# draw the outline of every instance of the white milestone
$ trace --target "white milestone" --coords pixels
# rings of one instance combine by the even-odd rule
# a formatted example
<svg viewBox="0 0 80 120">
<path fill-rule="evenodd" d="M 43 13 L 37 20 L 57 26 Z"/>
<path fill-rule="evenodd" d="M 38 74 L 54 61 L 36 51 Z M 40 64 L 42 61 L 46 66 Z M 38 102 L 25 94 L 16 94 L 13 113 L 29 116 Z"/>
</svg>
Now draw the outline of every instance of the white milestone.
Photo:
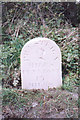
<svg viewBox="0 0 80 120">
<path fill-rule="evenodd" d="M 22 85 L 22 89 L 41 89 L 48 90 L 48 88 L 52 88 L 56 87 L 54 88 L 61 87 L 62 85 L 62 74 L 61 57 L 61 53 L 60 49 L 57 44 L 53 41 L 47 38 L 35 38 L 31 40 L 26 43 L 22 49 L 21 54 L 21 73 Z"/>
</svg>

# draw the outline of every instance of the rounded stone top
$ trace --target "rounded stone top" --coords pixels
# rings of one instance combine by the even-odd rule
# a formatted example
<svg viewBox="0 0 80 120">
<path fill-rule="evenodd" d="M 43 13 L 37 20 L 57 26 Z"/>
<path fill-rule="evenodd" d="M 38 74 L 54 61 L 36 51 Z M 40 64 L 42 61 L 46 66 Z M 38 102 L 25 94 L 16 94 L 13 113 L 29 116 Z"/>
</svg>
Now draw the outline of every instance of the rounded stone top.
<svg viewBox="0 0 80 120">
<path fill-rule="evenodd" d="M 40 42 L 44 42 L 45 46 L 48 44 L 45 44 L 45 41 L 55 47 L 60 51 L 60 50 L 59 46 L 55 43 L 56 42 L 48 38 L 42 37 L 36 37 L 38 38 L 34 38 L 30 40 L 23 46 L 22 51 L 26 48 L 24 47 L 28 47 L 32 45 L 37 44 Z"/>
</svg>

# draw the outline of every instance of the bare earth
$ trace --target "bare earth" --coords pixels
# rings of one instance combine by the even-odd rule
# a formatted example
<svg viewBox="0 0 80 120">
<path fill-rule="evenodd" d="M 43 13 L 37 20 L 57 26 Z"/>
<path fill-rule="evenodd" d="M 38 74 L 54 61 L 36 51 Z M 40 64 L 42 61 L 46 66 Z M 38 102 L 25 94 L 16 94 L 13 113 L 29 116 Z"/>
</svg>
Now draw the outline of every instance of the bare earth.
<svg viewBox="0 0 80 120">
<path fill-rule="evenodd" d="M 18 94 L 18 98 L 16 98 L 17 100 L 15 103 L 11 101 L 6 105 L 3 104 L 3 118 L 78 118 L 78 103 L 77 105 L 78 94 L 76 93 L 71 93 L 67 91 L 59 89 L 52 88 L 54 89 L 49 89 L 48 91 L 42 90 L 30 90 L 32 91 L 26 90 L 21 90 L 13 89 L 13 92 L 17 94 Z"/>
</svg>

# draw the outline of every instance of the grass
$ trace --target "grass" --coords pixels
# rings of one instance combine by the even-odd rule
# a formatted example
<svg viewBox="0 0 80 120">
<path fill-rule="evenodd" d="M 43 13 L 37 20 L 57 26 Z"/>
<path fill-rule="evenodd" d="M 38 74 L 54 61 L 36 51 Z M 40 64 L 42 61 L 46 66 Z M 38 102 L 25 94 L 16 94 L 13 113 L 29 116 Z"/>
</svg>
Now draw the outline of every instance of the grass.
<svg viewBox="0 0 80 120">
<path fill-rule="evenodd" d="M 79 85 L 78 75 L 77 71 L 78 65 L 77 63 L 79 58 L 78 55 L 78 37 L 77 32 L 78 34 L 78 28 L 74 28 L 71 24 L 66 24 L 67 22 L 64 24 L 63 15 L 61 12 L 63 8 L 61 4 L 59 3 L 56 7 L 56 8 L 60 7 L 59 10 L 55 8 L 55 4 L 41 3 L 37 4 L 37 3 L 26 3 L 17 3 L 10 9 L 4 9 L 3 12 L 4 17 L 2 18 L 6 20 L 7 21 L 3 21 L 3 34 L 7 35 L 2 37 L 4 38 L 3 39 L 4 45 L 0 45 L 0 52 L 3 47 L 3 53 L 0 53 L 0 57 L 3 59 L 1 61 L 0 59 L 1 71 L 1 77 L 0 81 L 4 82 L 3 95 L 3 113 L 5 117 L 18 117 L 20 114 L 20 117 L 26 117 L 26 115 L 30 117 L 35 117 L 30 113 L 31 109 L 33 111 L 32 107 L 33 109 L 32 103 L 37 102 L 38 104 L 36 108 L 35 106 L 35 111 L 40 112 L 42 113 L 36 113 L 38 114 L 40 118 L 43 112 L 45 115 L 50 112 L 50 110 L 56 110 L 51 114 L 56 114 L 56 112 L 61 113 L 59 112 L 65 110 L 65 115 L 67 118 L 70 117 L 76 117 L 77 115 L 78 114 L 73 112 L 77 110 L 77 100 L 71 97 L 70 92 L 69 95 L 63 91 L 67 90 L 71 92 L 77 92 L 77 89 Z M 20 63 L 20 56 L 21 50 L 25 43 L 29 40 L 35 37 L 41 37 L 39 36 L 49 38 L 56 42 L 56 44 L 60 47 L 62 55 L 62 62 L 63 70 L 62 70 L 64 75 L 63 80 L 63 84 L 62 89 L 55 89 L 46 91 L 36 90 L 31 91 L 18 89 L 18 86 L 13 86 L 13 80 L 15 77 L 15 69 L 16 67 L 19 71 Z M 13 1 L 17 2 L 17 1 L 21 2 L 22 0 L 9 0 L 9 1 Z M 5 8 L 9 7 L 9 2 L 8 4 L 4 3 L 4 5 L 6 4 Z M 45 16 L 45 12 L 43 12 L 47 10 L 48 16 Z M 44 105 L 45 107 L 47 106 L 46 110 L 44 110 Z M 78 102 L 79 106 L 80 104 L 80 99 Z M 30 0 L 23 0 L 24 1 L 32 1 Z M 45 24 L 43 24 L 43 19 L 45 22 Z M 26 14 L 26 10 L 28 14 Z M 54 15 L 52 18 L 52 14 Z M 19 31 L 17 30 L 19 27 Z M 8 0 L 3 0 L 6 1 Z M 41 0 L 44 1 L 46 0 Z M 51 13 L 49 12 L 52 11 Z M 47 19 L 44 18 L 46 17 Z M 29 20 L 26 19 L 28 18 Z M 4 24 L 7 23 L 6 25 Z M 62 24 L 61 26 L 59 25 Z"/>
<path fill-rule="evenodd" d="M 63 82 L 62 89 L 63 89 L 67 90 L 71 92 L 78 92 L 79 82 L 77 79 L 78 78 L 78 74 L 72 73 L 72 72 L 69 74 L 65 75 L 65 77 L 63 77 L 64 84 Z"/>
</svg>

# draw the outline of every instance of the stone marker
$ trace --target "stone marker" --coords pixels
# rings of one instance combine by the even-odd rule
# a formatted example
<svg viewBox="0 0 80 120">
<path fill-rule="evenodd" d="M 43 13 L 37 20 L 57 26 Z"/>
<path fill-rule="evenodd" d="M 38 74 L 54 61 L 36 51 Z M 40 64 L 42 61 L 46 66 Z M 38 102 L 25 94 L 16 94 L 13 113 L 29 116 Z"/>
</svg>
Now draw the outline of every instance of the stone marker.
<svg viewBox="0 0 80 120">
<path fill-rule="evenodd" d="M 48 88 L 59 87 L 62 85 L 62 78 L 61 61 L 61 54 L 60 49 L 57 44 L 53 41 L 47 38 L 35 38 L 26 43 L 22 49 L 21 54 L 21 71 L 22 85 L 22 89 L 43 89 L 47 90 Z"/>
</svg>

